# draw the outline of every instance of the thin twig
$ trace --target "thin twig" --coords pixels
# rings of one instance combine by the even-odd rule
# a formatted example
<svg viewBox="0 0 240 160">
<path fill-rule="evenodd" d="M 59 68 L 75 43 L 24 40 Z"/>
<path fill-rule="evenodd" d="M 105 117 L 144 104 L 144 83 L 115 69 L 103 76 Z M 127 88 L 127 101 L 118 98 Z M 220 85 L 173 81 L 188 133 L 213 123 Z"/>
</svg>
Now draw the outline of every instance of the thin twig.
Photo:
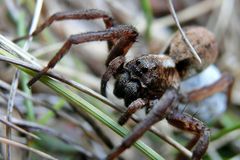
<svg viewBox="0 0 240 160">
<path fill-rule="evenodd" d="M 30 35 L 36 30 L 38 22 L 40 18 L 40 15 L 43 3 L 43 0 L 37 0 L 34 12 L 33 19 L 31 23 L 31 25 L 29 31 L 29 35 Z M 23 50 L 28 51 L 30 44 L 32 40 L 32 37 L 28 38 L 24 45 Z"/>
<path fill-rule="evenodd" d="M 43 3 L 43 0 L 37 0 L 36 3 L 34 11 L 34 13 L 30 28 L 28 34 L 31 34 L 36 30 L 38 22 L 40 18 L 40 15 Z M 32 102 L 30 100 L 26 99 L 25 102 L 27 110 L 27 118 L 31 120 L 34 120 L 34 111 Z M 28 75 L 22 73 L 22 75 L 21 79 L 23 91 L 30 95 L 31 95 L 31 90 L 27 87 L 25 83 L 29 80 Z M 29 51 L 28 50 L 30 46 L 31 41 L 32 43 L 32 37 L 29 37 L 26 41 L 23 47 L 24 52 L 25 51 Z"/>
<path fill-rule="evenodd" d="M 13 78 L 11 87 L 9 95 L 9 97 L 7 105 L 7 119 L 10 123 L 12 115 L 12 114 L 14 103 L 15 96 L 18 85 L 19 73 L 18 68 L 15 73 Z M 11 149 L 9 145 L 7 145 L 6 148 L 6 159 L 9 160 L 11 159 L 11 151 L 10 151 Z M 8 139 L 11 139 L 11 128 L 7 126 L 6 127 L 6 135 Z"/>
<path fill-rule="evenodd" d="M 200 1 L 197 3 L 182 10 L 177 12 L 178 18 L 180 23 L 182 23 L 190 21 L 199 17 L 217 8 L 221 5 L 223 0 L 203 0 L 205 1 Z M 151 28 L 152 30 L 156 28 L 157 29 L 164 27 L 169 27 L 176 24 L 172 17 L 172 15 L 168 15 L 157 19 L 155 19 Z"/>
<path fill-rule="evenodd" d="M 42 105 L 42 101 L 40 101 L 27 94 L 26 93 L 21 91 L 22 90 L 17 89 L 16 95 L 17 94 L 18 94 L 23 97 L 32 101 L 35 101 L 35 103 L 41 103 Z M 0 81 L 0 87 L 6 90 L 10 90 L 11 86 L 7 83 L 1 80 Z"/>
<path fill-rule="evenodd" d="M 69 138 L 69 137 L 62 133 L 58 132 L 55 130 L 51 128 L 38 124 L 37 124 L 33 122 L 26 121 L 14 118 L 13 117 L 12 121 L 14 124 L 28 129 L 29 130 L 30 130 L 38 132 L 43 132 L 47 134 L 51 135 L 58 138 L 67 144 L 68 144 L 74 147 L 78 152 L 87 157 L 91 158 L 95 157 L 92 153 L 88 151 L 83 148 L 78 144 L 74 141 Z"/>
<path fill-rule="evenodd" d="M 84 133 L 85 135 L 91 139 L 95 139 L 97 141 L 96 137 L 92 135 L 92 134 L 87 131 L 86 127 L 84 127 L 80 121 L 72 116 L 69 115 L 65 112 L 61 110 L 56 110 L 50 106 L 53 106 L 49 103 L 45 101 L 41 101 L 36 98 L 30 96 L 24 92 L 17 90 L 17 94 L 18 94 L 23 97 L 30 100 L 36 104 L 40 105 L 48 109 L 53 112 L 58 116 L 71 123 L 75 125 L 81 129 Z M 6 90 L 10 90 L 11 86 L 7 83 L 3 81 L 0 80 L 0 87 L 6 89 Z"/>
<path fill-rule="evenodd" d="M 18 131 L 31 137 L 39 140 L 41 139 L 36 135 L 25 130 L 19 127 L 8 121 L 1 117 L 0 118 L 0 122 L 1 122 L 6 125 L 7 125 L 12 128 Z"/>
<path fill-rule="evenodd" d="M 2 104 L 6 106 L 7 106 L 9 96 L 1 92 L 0 93 L 0 97 L 3 99 Z M 22 113 L 20 108 L 22 107 L 20 107 L 15 104 L 14 106 L 14 110 L 18 115 L 19 113 L 20 117 L 23 117 L 23 113 Z M 5 117 L 5 114 L 4 115 Z"/>
<path fill-rule="evenodd" d="M 193 55 L 199 62 L 200 63 L 201 63 L 201 59 L 194 48 L 191 43 L 187 37 L 185 33 L 181 27 L 181 26 L 178 19 L 173 5 L 172 0 L 168 0 L 169 8 L 173 18 L 181 34 L 184 41 L 189 48 Z"/>
<path fill-rule="evenodd" d="M 219 42 L 223 37 L 223 36 L 227 29 L 229 24 L 230 24 L 231 17 L 234 11 L 235 1 L 236 0 L 227 0 L 229 1 L 224 0 L 220 9 L 220 13 L 219 13 L 216 21 L 215 24 L 214 30 L 213 30 Z M 224 16 L 224 21 L 223 19 Z"/>
<path fill-rule="evenodd" d="M 72 123 L 81 128 L 86 135 L 91 139 L 97 139 L 90 133 L 88 133 L 83 125 L 76 119 L 71 116 L 70 116 L 63 111 L 59 110 L 56 110 L 53 108 L 51 106 L 48 102 L 38 100 L 32 97 L 31 97 L 23 92 L 19 91 L 16 91 L 24 97 L 31 100 L 35 103 L 39 104 L 47 108 L 53 112 L 58 116 L 59 116 Z M 112 143 L 100 128 L 95 124 L 94 120 L 89 117 L 86 115 L 81 115 L 92 127 L 96 134 L 102 141 L 103 142 L 111 149 L 113 148 L 113 144 Z M 0 80 L 0 86 L 7 90 L 9 90 L 10 87 L 11 86 L 6 83 Z"/>
<path fill-rule="evenodd" d="M 15 96 L 18 85 L 18 83 L 20 75 L 20 71 L 17 69 L 13 78 L 12 82 L 12 86 L 10 92 L 8 104 L 7 115 L 7 120 L 10 121 L 11 119 L 12 111 L 13 109 Z M 33 18 L 29 32 L 30 35 L 35 29 L 36 29 L 37 25 L 39 19 L 42 6 L 43 2 L 43 0 L 37 0 L 36 7 L 35 5 L 35 10 Z M 26 41 L 24 45 L 23 50 L 27 51 L 29 48 L 30 43 L 32 39 L 32 37 Z M 7 146 L 7 151 L 6 158 L 9 160 L 11 159 L 10 146 Z M 9 140 L 10 138 L 11 140 L 11 129 L 7 127 L 6 128 L 6 134 Z"/>
<path fill-rule="evenodd" d="M 15 96 L 18 85 L 18 82 L 19 72 L 15 72 L 15 74 L 12 81 L 12 85 L 11 85 L 9 97 L 7 109 L 7 120 L 9 121 L 11 120 L 12 110 L 13 112 L 14 100 Z"/>
<path fill-rule="evenodd" d="M 27 146 L 18 142 L 11 140 L 1 137 L 0 138 L 0 142 L 3 143 L 14 146 L 25 149 L 26 150 L 33 152 L 43 157 L 44 158 L 50 159 L 53 160 L 58 160 L 58 159 L 51 156 L 43 152 Z"/>
</svg>

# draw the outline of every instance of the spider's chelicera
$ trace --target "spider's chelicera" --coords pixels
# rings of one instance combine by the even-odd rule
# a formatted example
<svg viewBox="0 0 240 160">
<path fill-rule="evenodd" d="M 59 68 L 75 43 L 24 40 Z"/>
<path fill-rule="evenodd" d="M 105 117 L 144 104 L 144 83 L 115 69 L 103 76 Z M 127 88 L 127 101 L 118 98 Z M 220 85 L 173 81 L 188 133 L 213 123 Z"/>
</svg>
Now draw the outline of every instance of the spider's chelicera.
<svg viewBox="0 0 240 160">
<path fill-rule="evenodd" d="M 35 82 L 51 68 L 53 68 L 60 59 L 65 55 L 72 45 L 93 41 L 107 41 L 110 50 L 106 63 L 107 68 L 102 78 L 101 85 L 101 91 L 102 95 L 106 96 L 106 87 L 107 83 L 112 76 L 116 79 L 114 90 L 114 94 L 119 98 L 123 98 L 127 108 L 126 112 L 121 116 L 118 122 L 122 125 L 139 109 L 145 107 L 148 114 L 145 119 L 138 124 L 134 129 L 132 133 L 127 136 L 123 141 L 120 146 L 116 147 L 105 159 L 111 160 L 119 156 L 122 152 L 128 148 L 146 132 L 152 125 L 165 118 L 172 125 L 178 128 L 192 133 L 197 136 L 187 145 L 188 150 L 193 148 L 192 160 L 200 160 L 205 153 L 207 149 L 209 141 L 210 131 L 201 121 L 178 110 L 177 105 L 179 101 L 187 103 L 187 102 L 198 101 L 203 99 L 215 93 L 223 90 L 231 84 L 232 80 L 228 75 L 223 75 L 222 78 L 212 85 L 193 91 L 185 95 L 181 95 L 178 93 L 181 80 L 185 79 L 201 71 L 214 62 L 218 54 L 215 40 L 213 34 L 202 27 L 189 27 L 185 28 L 185 33 L 201 58 L 202 62 L 201 64 L 194 57 L 183 40 L 179 32 L 177 32 L 163 54 L 155 55 L 145 55 L 134 59 L 128 62 L 125 61 L 125 56 L 138 36 L 138 33 L 134 27 L 127 25 L 117 25 L 111 16 L 103 11 L 94 9 L 83 10 L 72 12 L 66 12 L 56 13 L 48 19 L 31 35 L 19 38 L 14 41 L 18 41 L 36 35 L 55 21 L 71 19 L 97 19 L 102 18 L 106 26 L 106 30 L 78 34 L 70 36 L 61 48 L 42 71 L 37 74 L 28 84 L 30 86 Z"/>
</svg>

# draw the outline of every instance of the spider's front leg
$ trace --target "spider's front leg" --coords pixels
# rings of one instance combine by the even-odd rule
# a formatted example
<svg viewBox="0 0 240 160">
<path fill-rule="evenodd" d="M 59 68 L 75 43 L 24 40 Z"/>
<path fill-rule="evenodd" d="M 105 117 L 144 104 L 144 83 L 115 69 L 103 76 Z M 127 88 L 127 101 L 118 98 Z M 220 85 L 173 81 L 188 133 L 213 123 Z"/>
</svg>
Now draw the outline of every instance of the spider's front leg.
<svg viewBox="0 0 240 160">
<path fill-rule="evenodd" d="M 89 9 L 85 10 L 82 10 L 66 12 L 59 12 L 52 15 L 30 35 L 28 35 L 14 39 L 13 41 L 16 42 L 37 35 L 54 22 L 56 21 L 69 20 L 85 20 L 102 19 L 107 29 L 102 31 L 96 32 L 90 32 L 82 34 L 71 35 L 61 48 L 51 60 L 46 67 L 33 78 L 28 84 L 29 87 L 34 83 L 51 68 L 53 68 L 56 64 L 68 51 L 71 47 L 72 44 L 78 44 L 91 41 L 108 41 L 108 48 L 111 49 L 108 57 L 106 61 L 106 66 L 108 66 L 110 62 L 119 56 L 124 56 L 132 45 L 136 40 L 138 34 L 134 27 L 125 25 L 121 25 L 117 26 L 112 17 L 105 12 L 100 10 L 94 9 Z M 109 71 L 108 72 L 109 75 L 104 74 L 108 76 L 114 74 Z M 114 71 L 110 68 L 109 70 Z"/>
<path fill-rule="evenodd" d="M 107 69 L 103 75 L 101 81 L 101 88 L 100 90 L 102 95 L 106 97 L 106 87 L 107 83 L 112 76 L 122 67 L 125 61 L 125 57 L 123 56 L 118 56 L 109 63 Z"/>
<path fill-rule="evenodd" d="M 106 97 L 106 87 L 107 83 L 111 77 L 112 76 L 121 68 L 122 68 L 125 62 L 125 57 L 124 57 L 127 53 L 129 49 L 133 44 L 135 42 L 138 35 L 138 34 L 135 29 L 131 26 L 128 26 L 124 25 L 122 26 L 118 26 L 120 30 L 122 30 L 122 36 L 115 44 L 110 51 L 109 56 L 108 56 L 106 61 L 105 64 L 107 67 L 107 69 L 103 75 L 101 81 L 101 94 Z"/>
<path fill-rule="evenodd" d="M 138 99 L 134 101 L 128 106 L 126 111 L 122 114 L 118 121 L 119 124 L 122 125 L 126 123 L 131 116 L 133 114 L 138 110 L 142 108 L 148 104 L 148 100 L 146 99 L 138 98 Z"/>
<path fill-rule="evenodd" d="M 155 100 L 155 102 L 153 108 L 143 121 L 140 122 L 133 130 L 133 132 L 126 137 L 121 144 L 121 145 L 114 149 L 106 158 L 108 160 L 112 160 L 117 157 L 124 151 L 137 141 L 151 126 L 164 118 L 176 105 L 178 98 L 177 91 L 174 89 L 170 89 L 166 91 L 160 100 Z"/>
<path fill-rule="evenodd" d="M 101 31 L 83 33 L 70 36 L 68 39 L 61 48 L 56 54 L 49 62 L 47 66 L 42 69 L 34 78 L 29 81 L 28 86 L 30 86 L 40 79 L 42 75 L 46 74 L 49 69 L 53 68 L 62 57 L 66 54 L 73 44 L 75 45 L 87 42 L 96 41 L 109 41 L 117 39 L 119 39 L 119 40 L 116 45 L 113 46 L 110 52 L 110 61 L 108 57 L 108 59 L 111 63 L 111 60 L 117 57 L 114 55 L 120 55 L 124 56 L 127 52 L 128 50 L 135 41 L 135 40 L 138 35 L 138 34 L 134 28 L 130 26 L 126 25 L 120 25 L 115 27 Z M 112 52 L 117 50 L 115 48 L 119 48 L 119 49 L 118 53 Z M 123 42 L 121 41 L 126 39 L 127 37 L 129 41 Z"/>
<path fill-rule="evenodd" d="M 195 145 L 195 147 L 193 151 L 192 160 L 199 160 L 202 158 L 206 151 L 208 147 L 210 134 L 210 130 L 200 121 L 198 119 L 194 118 L 191 116 L 178 111 L 179 110 L 174 110 L 169 114 L 168 114 L 166 118 L 168 122 L 169 123 L 174 126 L 178 128 L 192 133 L 196 135 L 198 139 L 191 142 L 195 143 L 190 145 L 192 146 L 188 149 L 190 149 Z"/>
<path fill-rule="evenodd" d="M 112 17 L 110 16 L 105 12 L 101 10 L 93 9 L 81 9 L 83 10 L 72 11 L 62 12 L 58 12 L 49 17 L 48 19 L 44 21 L 44 23 L 39 26 L 31 35 L 28 35 L 14 39 L 14 40 L 12 41 L 17 42 L 30 37 L 38 35 L 41 32 L 46 28 L 50 26 L 53 22 L 57 21 L 70 20 L 87 20 L 102 19 L 105 24 L 106 28 L 110 28 L 116 25 Z M 109 49 L 112 48 L 114 41 L 109 41 L 108 44 Z"/>
</svg>

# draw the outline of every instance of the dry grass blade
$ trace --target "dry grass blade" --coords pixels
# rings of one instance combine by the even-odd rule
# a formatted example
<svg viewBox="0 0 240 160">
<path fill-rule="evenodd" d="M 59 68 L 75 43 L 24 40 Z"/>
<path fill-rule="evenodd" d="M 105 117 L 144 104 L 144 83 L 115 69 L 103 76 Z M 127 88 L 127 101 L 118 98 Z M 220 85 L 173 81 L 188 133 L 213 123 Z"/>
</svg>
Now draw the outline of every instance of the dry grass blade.
<svg viewBox="0 0 240 160">
<path fill-rule="evenodd" d="M 56 114 L 56 115 L 73 124 L 80 128 L 84 133 L 86 136 L 93 140 L 99 141 L 98 140 L 93 134 L 92 134 L 87 131 L 86 127 L 82 125 L 82 123 L 77 119 L 63 111 L 59 110 L 54 110 L 56 109 L 52 108 L 52 105 L 47 102 L 44 102 L 39 100 L 35 98 L 30 96 L 24 92 L 17 90 L 17 94 L 24 97 L 25 98 L 30 100 L 36 104 L 40 105 L 50 110 Z M 11 86 L 7 83 L 3 81 L 0 80 L 0 87 L 1 87 L 7 90 L 10 90 Z M 1 58 L 1 54 L 0 56 Z M 30 134 L 32 134 L 31 132 Z"/>
<path fill-rule="evenodd" d="M 223 1 L 222 5 L 220 9 L 220 12 L 217 18 L 217 20 L 215 24 L 216 24 L 214 29 L 214 33 L 215 33 L 219 41 L 223 38 L 222 36 L 224 35 L 225 31 L 226 31 L 231 19 L 231 17 L 234 11 L 235 1 L 236 0 L 230 0 L 226 1 L 227 0 Z M 224 20 L 221 18 L 224 17 Z"/>
<path fill-rule="evenodd" d="M 14 75 L 10 91 L 9 100 L 8 100 L 7 119 L 9 121 L 11 120 L 12 110 L 13 112 L 14 100 L 15 96 L 18 85 L 19 72 L 15 72 L 15 75 Z"/>
<path fill-rule="evenodd" d="M 208 13 L 209 12 L 220 6 L 223 0 L 203 0 L 205 1 L 201 1 L 194 5 L 188 7 L 182 10 L 177 12 L 178 18 L 180 22 L 181 23 L 189 21 L 201 16 Z M 162 17 L 153 21 L 152 29 L 154 28 L 158 29 L 162 27 L 166 27 L 170 26 L 175 25 L 174 19 L 173 21 L 171 14 L 166 16 Z"/>
<path fill-rule="evenodd" d="M 18 83 L 20 75 L 20 71 L 17 69 L 15 73 L 14 77 L 12 81 L 12 86 L 10 92 L 9 100 L 8 103 L 7 116 L 7 120 L 10 121 L 11 119 L 12 111 L 13 109 L 15 96 L 18 85 Z M 43 0 L 37 0 L 36 7 L 35 5 L 35 10 L 33 18 L 29 32 L 30 35 L 35 29 L 36 29 L 37 25 L 39 19 L 42 6 L 43 2 Z M 26 51 L 28 50 L 30 43 L 32 39 L 31 37 L 24 45 L 23 49 Z M 10 146 L 7 146 L 7 151 L 6 158 L 9 160 L 11 159 Z M 6 130 L 6 134 L 9 139 L 11 139 L 11 129 L 7 127 Z"/>
<path fill-rule="evenodd" d="M 35 99 L 31 96 L 27 94 L 26 93 L 19 90 L 18 89 L 16 93 L 25 98 L 29 99 L 38 103 L 42 103 L 43 102 L 36 100 L 38 99 Z M 10 90 L 11 86 L 7 83 L 1 80 L 0 81 L 0 87 L 4 88 L 6 90 Z"/>
<path fill-rule="evenodd" d="M 33 152 L 41 156 L 41 157 L 53 160 L 58 160 L 58 159 L 51 156 L 43 152 L 33 148 L 27 146 L 18 142 L 16 142 L 12 140 L 7 139 L 2 137 L 0 137 L 0 142 L 3 143 L 14 146 L 25 149 L 26 150 Z"/>
<path fill-rule="evenodd" d="M 10 90 L 9 97 L 7 105 L 7 120 L 10 121 L 11 121 L 12 114 L 14 103 L 15 96 L 18 85 L 18 81 L 20 72 L 17 69 L 16 71 L 13 78 L 11 88 Z M 6 147 L 7 149 L 6 154 L 7 152 L 6 157 L 7 160 L 8 160 L 12 159 L 11 158 L 10 146 L 8 144 Z M 8 139 L 11 139 L 11 128 L 8 127 L 8 124 L 6 127 L 6 135 Z"/>
<path fill-rule="evenodd" d="M 93 157 L 92 153 L 88 151 L 83 148 L 78 144 L 74 141 L 69 138 L 71 137 L 69 137 L 63 133 L 61 133 L 51 128 L 41 125 L 37 124 L 33 122 L 26 121 L 13 118 L 15 119 L 12 120 L 14 124 L 27 128 L 30 130 L 34 131 L 43 132 L 58 138 L 68 144 L 73 146 L 77 151 L 83 155 L 89 158 L 93 158 Z"/>
<path fill-rule="evenodd" d="M 184 41 L 189 48 L 195 58 L 201 63 L 201 59 L 194 48 L 191 43 L 188 39 L 185 33 L 181 27 L 181 26 L 177 17 L 174 7 L 172 3 L 172 0 L 168 0 L 170 11 L 177 26 L 182 36 Z"/>
<path fill-rule="evenodd" d="M 29 132 L 19 127 L 8 121 L 1 117 L 0 116 L 0 121 L 6 125 L 18 131 L 31 137 L 39 140 L 41 139 L 36 135 Z"/>
<path fill-rule="evenodd" d="M 35 9 L 32 22 L 31 23 L 30 29 L 29 30 L 29 34 L 31 34 L 36 30 L 38 22 L 40 18 L 40 15 L 43 3 L 43 0 L 37 0 L 36 3 Z M 30 42 L 32 41 L 32 37 L 30 37 L 25 43 L 23 48 L 26 52 L 29 48 Z"/>
</svg>

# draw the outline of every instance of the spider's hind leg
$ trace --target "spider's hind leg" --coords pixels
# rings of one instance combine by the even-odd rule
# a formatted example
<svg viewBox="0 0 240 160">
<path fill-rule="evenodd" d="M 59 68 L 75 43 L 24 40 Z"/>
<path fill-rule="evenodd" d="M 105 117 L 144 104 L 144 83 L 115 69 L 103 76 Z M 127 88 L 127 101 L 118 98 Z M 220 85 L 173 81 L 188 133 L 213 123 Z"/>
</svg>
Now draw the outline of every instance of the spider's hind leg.
<svg viewBox="0 0 240 160">
<path fill-rule="evenodd" d="M 193 141 L 192 142 L 190 147 L 188 148 L 191 149 L 194 145 L 195 147 L 193 150 L 192 160 L 199 160 L 202 158 L 206 151 L 208 147 L 210 134 L 210 130 L 200 121 L 199 120 L 194 118 L 191 116 L 183 113 L 176 110 L 173 110 L 166 118 L 168 122 L 169 123 L 174 126 L 185 131 L 187 131 L 193 133 L 197 138 Z"/>
<path fill-rule="evenodd" d="M 221 92 L 226 90 L 226 91 L 228 98 L 228 103 L 229 103 L 231 96 L 231 92 L 234 81 L 234 77 L 230 75 L 231 74 L 223 73 L 221 77 L 215 82 L 209 85 L 203 87 L 199 89 L 194 90 L 189 92 L 185 95 L 182 95 L 182 97 L 180 99 L 181 102 L 185 103 L 198 102 L 202 100 L 215 94 L 216 93 Z"/>
</svg>

